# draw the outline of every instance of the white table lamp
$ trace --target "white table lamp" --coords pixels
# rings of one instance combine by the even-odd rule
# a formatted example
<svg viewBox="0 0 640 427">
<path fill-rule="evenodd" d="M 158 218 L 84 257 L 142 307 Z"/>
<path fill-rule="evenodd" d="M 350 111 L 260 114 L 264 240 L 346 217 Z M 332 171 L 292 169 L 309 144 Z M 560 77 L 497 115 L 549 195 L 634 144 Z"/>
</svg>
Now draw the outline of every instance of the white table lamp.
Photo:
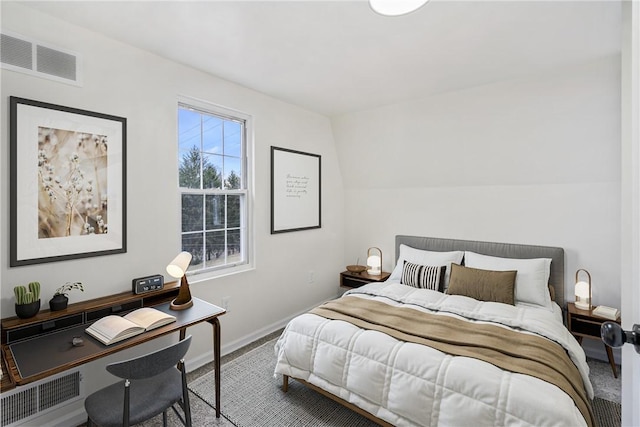
<svg viewBox="0 0 640 427">
<path fill-rule="evenodd" d="M 370 275 L 381 275 L 382 257 L 382 253 L 380 249 L 376 247 L 372 247 L 368 249 L 367 258 L 367 268 L 368 266 L 367 273 Z"/>
<path fill-rule="evenodd" d="M 178 296 L 171 302 L 170 307 L 173 310 L 182 310 L 191 307 L 193 303 L 189 288 L 188 282 L 186 276 L 186 272 L 193 256 L 188 252 L 183 251 L 176 256 L 167 267 L 166 270 L 168 274 L 177 279 L 181 279 L 181 283 Z"/>
<path fill-rule="evenodd" d="M 591 310 L 592 306 L 592 292 L 591 277 L 588 271 L 579 268 L 576 272 L 575 299 L 575 306 L 580 309 L 585 310 Z M 580 271 L 585 272 L 588 278 L 588 281 L 579 281 L 578 278 Z"/>
</svg>

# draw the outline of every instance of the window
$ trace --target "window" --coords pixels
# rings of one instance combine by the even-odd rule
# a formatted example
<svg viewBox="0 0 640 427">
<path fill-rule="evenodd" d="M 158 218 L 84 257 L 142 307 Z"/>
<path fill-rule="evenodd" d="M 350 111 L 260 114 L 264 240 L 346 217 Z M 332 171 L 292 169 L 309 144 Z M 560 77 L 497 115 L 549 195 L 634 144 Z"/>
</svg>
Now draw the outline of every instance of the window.
<svg viewBox="0 0 640 427">
<path fill-rule="evenodd" d="M 193 257 L 188 272 L 197 273 L 233 267 L 248 263 L 248 205 L 247 128 L 248 118 L 209 105 L 205 108 L 180 103 L 178 107 L 178 138 L 179 190 L 181 197 L 181 230 L 182 250 L 191 253 Z"/>
</svg>

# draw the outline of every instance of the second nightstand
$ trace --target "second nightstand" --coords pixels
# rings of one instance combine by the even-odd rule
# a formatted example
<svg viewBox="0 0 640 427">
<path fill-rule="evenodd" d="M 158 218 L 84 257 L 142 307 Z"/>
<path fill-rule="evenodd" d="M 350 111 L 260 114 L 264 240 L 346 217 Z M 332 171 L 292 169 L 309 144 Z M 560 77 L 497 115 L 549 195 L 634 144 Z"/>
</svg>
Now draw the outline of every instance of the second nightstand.
<svg viewBox="0 0 640 427">
<path fill-rule="evenodd" d="M 603 323 L 611 320 L 594 315 L 591 310 L 586 310 L 578 309 L 574 303 L 568 303 L 568 307 L 567 322 L 569 331 L 574 335 L 581 345 L 583 337 L 594 339 L 601 340 L 600 330 Z M 617 370 L 611 347 L 603 343 L 607 352 L 608 359 L 612 369 L 615 378 L 618 378 Z M 619 324 L 621 321 L 619 317 L 615 322 Z"/>
<path fill-rule="evenodd" d="M 347 271 L 343 271 L 345 272 L 340 273 L 340 287 L 349 289 L 359 287 L 364 285 L 368 283 L 377 282 L 381 282 L 387 280 L 391 273 L 383 272 L 379 275 L 370 275 L 365 272 L 359 273 L 354 273 Z"/>
</svg>

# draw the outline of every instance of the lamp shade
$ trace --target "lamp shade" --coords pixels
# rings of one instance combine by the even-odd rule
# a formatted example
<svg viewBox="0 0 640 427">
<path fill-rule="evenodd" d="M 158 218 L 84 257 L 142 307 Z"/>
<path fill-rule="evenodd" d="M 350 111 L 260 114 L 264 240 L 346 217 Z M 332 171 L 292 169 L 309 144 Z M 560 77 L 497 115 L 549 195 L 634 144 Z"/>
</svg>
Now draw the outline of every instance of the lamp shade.
<svg viewBox="0 0 640 427">
<path fill-rule="evenodd" d="M 369 4 L 372 10 L 379 14 L 386 16 L 399 16 L 413 12 L 421 7 L 430 0 L 369 0 Z"/>
<path fill-rule="evenodd" d="M 585 310 L 591 310 L 592 290 L 591 277 L 588 271 L 582 269 L 576 270 L 575 298 L 575 306 L 580 309 Z M 588 280 L 586 281 L 577 279 L 580 272 L 584 272 L 587 276 Z"/>
<path fill-rule="evenodd" d="M 589 298 L 589 285 L 587 282 L 583 281 L 579 281 L 575 286 L 575 294 L 577 297 L 584 298 Z"/>
<path fill-rule="evenodd" d="M 367 258 L 367 273 L 371 275 L 381 275 L 382 257 L 382 253 L 380 249 L 376 247 L 372 247 L 368 249 Z"/>
<path fill-rule="evenodd" d="M 179 278 L 183 277 L 187 270 L 193 256 L 188 252 L 183 251 L 176 256 L 167 267 L 166 270 L 168 274 L 175 278 Z"/>
</svg>

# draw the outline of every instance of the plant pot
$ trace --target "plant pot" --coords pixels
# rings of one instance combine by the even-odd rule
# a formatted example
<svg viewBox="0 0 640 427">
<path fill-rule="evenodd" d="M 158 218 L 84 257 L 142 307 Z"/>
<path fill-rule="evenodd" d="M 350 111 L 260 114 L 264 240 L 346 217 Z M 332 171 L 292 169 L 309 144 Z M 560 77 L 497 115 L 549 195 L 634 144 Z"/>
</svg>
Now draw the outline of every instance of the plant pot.
<svg viewBox="0 0 640 427">
<path fill-rule="evenodd" d="M 54 295 L 54 297 L 50 300 L 49 301 L 50 310 L 53 311 L 57 311 L 66 309 L 69 301 L 67 296 L 58 294 L 59 295 Z"/>
<path fill-rule="evenodd" d="M 30 318 L 36 315 L 40 309 L 40 300 L 27 304 L 15 304 L 15 312 L 18 317 L 23 319 Z"/>
</svg>

